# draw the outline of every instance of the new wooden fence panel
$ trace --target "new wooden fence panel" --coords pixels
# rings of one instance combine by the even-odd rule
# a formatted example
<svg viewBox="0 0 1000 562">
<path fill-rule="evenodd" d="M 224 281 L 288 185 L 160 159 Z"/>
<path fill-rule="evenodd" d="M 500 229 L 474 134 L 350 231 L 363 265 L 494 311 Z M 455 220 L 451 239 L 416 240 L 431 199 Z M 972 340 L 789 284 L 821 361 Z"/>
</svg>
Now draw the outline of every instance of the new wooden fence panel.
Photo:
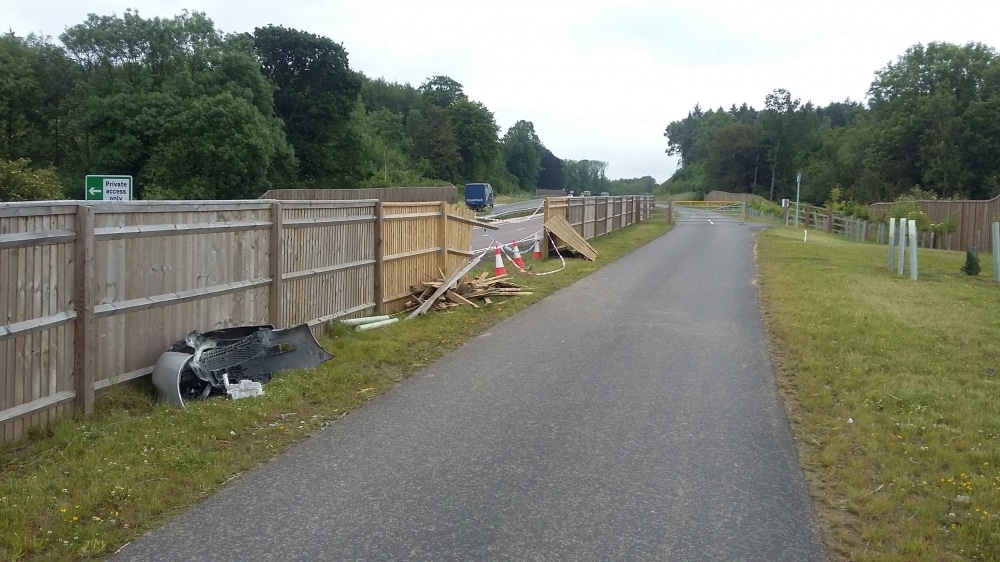
<svg viewBox="0 0 1000 562">
<path fill-rule="evenodd" d="M 415 203 L 383 203 L 383 303 L 385 313 L 393 313 L 404 309 L 406 298 L 411 294 L 411 288 L 423 281 L 430 281 L 441 275 L 437 271 L 448 266 L 442 258 L 445 248 L 439 240 L 442 217 L 441 202 Z"/>
<path fill-rule="evenodd" d="M 4 421 L 0 435 L 5 441 L 22 437 L 29 428 L 45 423 L 72 409 L 73 387 L 73 355 L 66 352 L 75 344 L 72 322 L 75 317 L 74 284 L 70 258 L 74 255 L 76 208 L 73 204 L 40 205 L 16 203 L 0 210 L 0 345 L 0 421 Z M 48 404 L 50 408 L 38 410 L 31 407 L 40 403 Z"/>
<path fill-rule="evenodd" d="M 377 200 L 353 202 L 325 202 L 321 204 L 282 202 L 282 301 L 281 325 L 288 326 L 309 322 L 317 334 L 323 330 L 326 322 L 337 318 L 372 313 L 376 308 L 375 279 L 376 259 L 374 241 Z"/>
</svg>

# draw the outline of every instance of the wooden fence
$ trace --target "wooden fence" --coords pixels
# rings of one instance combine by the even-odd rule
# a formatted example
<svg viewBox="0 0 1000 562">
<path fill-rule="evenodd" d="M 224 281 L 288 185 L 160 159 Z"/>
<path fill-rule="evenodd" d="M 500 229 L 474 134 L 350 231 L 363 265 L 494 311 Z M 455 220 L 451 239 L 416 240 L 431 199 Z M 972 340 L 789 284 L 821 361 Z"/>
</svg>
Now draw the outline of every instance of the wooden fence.
<svg viewBox="0 0 1000 562">
<path fill-rule="evenodd" d="M 963 251 L 970 246 L 977 246 L 981 252 L 992 252 L 991 223 L 1000 220 L 1000 195 L 989 200 L 920 200 L 915 202 L 933 224 L 946 222 L 953 216 L 957 221 L 957 228 L 953 235 L 939 238 L 945 244 L 936 244 L 935 246 L 943 249 Z M 896 203 L 875 203 L 870 206 L 873 216 L 885 215 L 891 211 Z"/>
<path fill-rule="evenodd" d="M 653 196 L 617 196 L 613 197 L 570 197 L 546 198 L 543 205 L 545 222 L 553 215 L 564 217 L 579 235 L 588 240 L 592 239 L 647 219 L 653 211 L 655 201 Z"/>
<path fill-rule="evenodd" d="M 306 322 L 318 333 L 330 320 L 382 311 L 389 313 L 403 309 L 409 287 L 436 277 L 470 254 L 474 213 L 441 202 L 384 203 L 374 200 L 344 201 L 291 201 L 259 200 L 215 202 L 145 202 L 103 203 L 61 202 L 0 204 L 0 438 L 7 442 L 72 411 L 93 412 L 95 391 L 149 374 L 160 354 L 192 329 L 203 331 L 238 325 L 271 324 L 281 328 Z"/>
<path fill-rule="evenodd" d="M 385 202 L 419 202 L 442 201 L 456 204 L 458 188 L 454 186 L 445 187 L 403 187 L 381 188 L 339 189 L 277 189 L 267 191 L 260 199 L 291 200 L 364 200 L 375 199 Z"/>
</svg>

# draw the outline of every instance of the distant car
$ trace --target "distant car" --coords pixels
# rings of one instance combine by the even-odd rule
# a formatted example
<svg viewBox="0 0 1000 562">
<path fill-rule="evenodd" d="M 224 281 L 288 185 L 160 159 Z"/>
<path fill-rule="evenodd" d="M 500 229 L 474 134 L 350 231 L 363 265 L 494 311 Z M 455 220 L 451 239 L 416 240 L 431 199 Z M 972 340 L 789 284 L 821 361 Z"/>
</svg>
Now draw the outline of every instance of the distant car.
<svg viewBox="0 0 1000 562">
<path fill-rule="evenodd" d="M 581 194 L 582 197 L 586 197 L 591 196 L 591 192 L 589 191 L 582 191 Z"/>
<path fill-rule="evenodd" d="M 605 197 L 610 196 L 610 193 L 608 192 L 602 192 L 601 191 L 600 196 Z"/>
</svg>

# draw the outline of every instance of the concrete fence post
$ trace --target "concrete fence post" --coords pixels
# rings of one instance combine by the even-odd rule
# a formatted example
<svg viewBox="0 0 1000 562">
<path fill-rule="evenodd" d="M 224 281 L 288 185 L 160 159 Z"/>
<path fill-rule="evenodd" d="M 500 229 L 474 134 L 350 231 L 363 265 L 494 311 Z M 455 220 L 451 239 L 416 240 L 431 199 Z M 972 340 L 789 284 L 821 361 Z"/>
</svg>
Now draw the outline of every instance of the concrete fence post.
<svg viewBox="0 0 1000 562">
<path fill-rule="evenodd" d="M 894 261 L 895 240 L 896 234 L 895 230 L 896 228 L 896 221 L 894 217 L 889 220 L 888 237 L 888 269 L 891 273 L 893 269 Z M 880 233 L 881 235 L 881 228 Z"/>
</svg>

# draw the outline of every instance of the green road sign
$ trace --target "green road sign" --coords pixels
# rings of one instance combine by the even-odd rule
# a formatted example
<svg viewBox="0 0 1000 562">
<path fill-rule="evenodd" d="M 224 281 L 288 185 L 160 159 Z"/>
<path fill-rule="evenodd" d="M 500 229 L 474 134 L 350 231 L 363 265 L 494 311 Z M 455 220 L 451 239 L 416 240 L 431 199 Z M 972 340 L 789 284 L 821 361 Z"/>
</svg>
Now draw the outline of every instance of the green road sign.
<svg viewBox="0 0 1000 562">
<path fill-rule="evenodd" d="M 85 181 L 85 199 L 88 201 L 130 201 L 132 198 L 132 176 L 96 175 L 87 175 Z"/>
</svg>

